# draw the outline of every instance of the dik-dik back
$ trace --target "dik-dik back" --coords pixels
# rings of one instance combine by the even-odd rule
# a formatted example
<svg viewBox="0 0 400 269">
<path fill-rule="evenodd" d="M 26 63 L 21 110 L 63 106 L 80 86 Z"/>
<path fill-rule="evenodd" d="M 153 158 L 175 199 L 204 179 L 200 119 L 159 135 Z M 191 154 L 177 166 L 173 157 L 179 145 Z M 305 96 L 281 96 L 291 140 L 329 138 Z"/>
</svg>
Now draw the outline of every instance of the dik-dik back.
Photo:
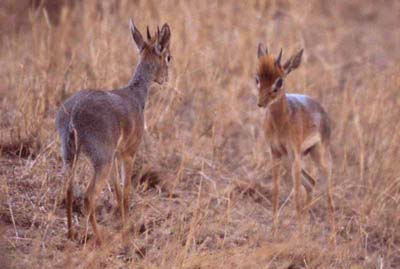
<svg viewBox="0 0 400 269">
<path fill-rule="evenodd" d="M 118 146 L 126 147 L 136 141 L 140 141 L 143 133 L 143 109 L 136 99 L 128 96 L 124 98 L 120 95 L 112 92 L 108 92 L 93 90 L 84 90 L 73 96 L 65 102 L 57 115 L 56 126 L 61 138 L 62 148 L 62 156 L 66 163 L 72 163 L 74 155 L 82 150 L 92 161 L 94 166 L 100 165 L 105 162 L 110 161 L 113 152 L 116 148 L 120 137 L 126 137 L 120 141 L 124 143 Z M 75 135 L 77 136 L 75 141 Z"/>
</svg>

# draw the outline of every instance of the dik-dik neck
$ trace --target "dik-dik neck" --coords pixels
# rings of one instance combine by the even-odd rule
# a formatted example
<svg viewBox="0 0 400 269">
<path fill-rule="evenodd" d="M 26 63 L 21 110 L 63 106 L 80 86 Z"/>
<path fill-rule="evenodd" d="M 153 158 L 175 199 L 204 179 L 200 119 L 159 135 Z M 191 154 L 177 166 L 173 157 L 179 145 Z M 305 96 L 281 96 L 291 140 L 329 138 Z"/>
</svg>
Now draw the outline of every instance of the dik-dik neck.
<svg viewBox="0 0 400 269">
<path fill-rule="evenodd" d="M 139 102 L 143 110 L 146 103 L 149 88 L 153 80 L 155 69 L 151 64 L 141 60 L 136 67 L 135 71 L 133 75 L 128 84 L 128 89 L 133 93 L 135 97 Z"/>
<path fill-rule="evenodd" d="M 281 97 L 269 106 L 269 112 L 271 115 L 271 119 L 275 124 L 278 127 L 282 126 L 287 122 L 289 118 L 290 110 L 286 95 L 284 93 Z"/>
</svg>

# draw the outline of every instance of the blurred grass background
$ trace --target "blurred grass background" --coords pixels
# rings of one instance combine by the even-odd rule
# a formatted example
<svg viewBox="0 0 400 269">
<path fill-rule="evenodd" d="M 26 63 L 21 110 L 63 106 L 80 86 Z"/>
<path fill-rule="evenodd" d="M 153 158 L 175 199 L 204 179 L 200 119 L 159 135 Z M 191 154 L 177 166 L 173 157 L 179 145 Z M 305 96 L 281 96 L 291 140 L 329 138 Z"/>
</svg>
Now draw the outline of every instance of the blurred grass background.
<svg viewBox="0 0 400 269">
<path fill-rule="evenodd" d="M 185 1 L 98 0 L 75 1 L 5 0 L 0 3 L 0 154 L 0 249 L 4 249 L 0 262 L 14 268 L 29 266 L 36 268 L 301 268 L 400 268 L 400 131 L 400 53 L 400 2 L 363 0 L 259 1 Z M 136 188 L 130 214 L 130 228 L 122 234 L 118 229 L 119 217 L 113 214 L 114 198 L 108 187 L 98 198 L 98 219 L 109 241 L 100 248 L 66 239 L 66 219 L 63 204 L 58 204 L 62 196 L 61 158 L 54 123 L 55 113 L 63 100 L 82 88 L 100 88 L 106 90 L 125 85 L 133 72 L 138 57 L 127 26 L 131 16 L 144 35 L 147 24 L 152 31 L 167 21 L 172 29 L 171 50 L 173 61 L 168 85 L 152 87 L 146 111 L 147 132 L 135 165 Z M 264 111 L 258 108 L 254 79 L 258 42 L 267 43 L 270 53 L 277 54 L 282 47 L 284 60 L 301 47 L 305 49 L 302 67 L 290 75 L 286 84 L 288 92 L 308 94 L 321 102 L 333 119 L 334 193 L 338 229 L 336 246 L 329 241 L 329 224 L 323 191 L 317 190 L 311 216 L 304 233 L 297 231 L 294 203 L 283 204 L 291 190 L 290 176 L 282 180 L 280 228 L 276 238 L 271 233 L 271 194 L 270 161 L 262 131 Z M 88 164 L 84 162 L 79 166 L 75 225 L 84 232 L 85 218 L 80 215 L 81 192 L 91 172 Z"/>
</svg>

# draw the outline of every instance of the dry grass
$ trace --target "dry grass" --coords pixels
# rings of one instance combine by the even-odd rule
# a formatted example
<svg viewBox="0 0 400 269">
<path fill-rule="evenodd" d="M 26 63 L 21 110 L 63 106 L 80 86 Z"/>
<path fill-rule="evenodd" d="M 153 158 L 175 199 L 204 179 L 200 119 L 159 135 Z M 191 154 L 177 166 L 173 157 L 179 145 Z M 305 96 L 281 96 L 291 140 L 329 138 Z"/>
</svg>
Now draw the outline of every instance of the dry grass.
<svg viewBox="0 0 400 269">
<path fill-rule="evenodd" d="M 400 79 L 400 6 L 398 1 L 235 1 L 92 1 L 73 2 L 65 7 L 31 11 L 14 5 L 12 0 L 4 2 L 0 12 L 0 101 L 1 105 L 0 122 L 0 237 L 0 267 L 69 268 L 311 268 L 400 268 L 400 262 Z M 147 23 L 152 29 L 166 21 L 171 25 L 173 64 L 169 85 L 152 88 L 146 112 L 148 129 L 137 160 L 135 181 L 141 179 L 134 194 L 128 230 L 120 231 L 118 218 L 112 211 L 115 199 L 107 187 L 98 202 L 98 218 L 108 239 L 105 246 L 94 248 L 90 239 L 85 243 L 67 240 L 65 210 L 60 200 L 62 191 L 61 162 L 54 124 L 55 113 L 61 101 L 81 88 L 109 89 L 127 84 L 137 59 L 128 28 L 131 15 L 143 33 Z M 254 79 L 258 41 L 266 42 L 273 53 L 284 47 L 284 58 L 301 47 L 305 48 L 304 65 L 287 80 L 288 91 L 308 94 L 323 102 L 334 122 L 334 195 L 338 228 L 336 245 L 329 241 L 330 229 L 324 196 L 320 190 L 316 194 L 311 217 L 303 234 L 297 229 L 293 199 L 284 204 L 291 187 L 290 180 L 283 181 L 282 207 L 279 230 L 275 238 L 271 235 L 270 163 L 261 129 L 263 111 L 257 108 Z M 85 161 L 78 170 L 76 195 L 79 199 L 91 172 Z M 75 226 L 84 231 L 85 221 L 77 198 Z M 6 23 L 11 21 L 19 25 L 11 28 Z"/>
</svg>

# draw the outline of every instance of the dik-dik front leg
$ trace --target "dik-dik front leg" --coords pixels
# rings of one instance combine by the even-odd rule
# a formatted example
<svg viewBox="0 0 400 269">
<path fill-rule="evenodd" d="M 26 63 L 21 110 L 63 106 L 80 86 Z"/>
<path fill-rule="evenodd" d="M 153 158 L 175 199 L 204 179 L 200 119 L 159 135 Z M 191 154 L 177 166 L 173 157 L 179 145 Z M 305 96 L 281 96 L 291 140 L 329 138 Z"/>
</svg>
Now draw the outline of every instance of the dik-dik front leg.
<svg viewBox="0 0 400 269">
<path fill-rule="evenodd" d="M 272 163 L 272 168 L 273 188 L 273 198 L 272 202 L 273 208 L 273 212 L 274 224 L 276 224 L 278 218 L 279 198 L 279 181 L 280 177 L 281 159 L 281 154 L 277 151 L 272 148 L 271 147 Z"/>
<path fill-rule="evenodd" d="M 292 166 L 291 173 L 292 171 L 293 186 L 296 205 L 296 209 L 299 222 L 300 221 L 301 221 L 303 213 L 303 206 L 301 194 L 301 172 L 302 168 L 301 161 L 301 156 L 298 150 L 293 153 Z"/>
<path fill-rule="evenodd" d="M 126 215 L 129 210 L 131 193 L 132 179 L 131 181 L 133 171 L 134 157 L 135 156 L 128 155 L 124 155 L 122 159 L 122 164 L 121 168 L 123 185 L 124 186 L 123 195 L 123 206 L 122 211 L 123 209 L 123 215 L 126 216 Z"/>
<path fill-rule="evenodd" d="M 72 216 L 73 196 L 73 179 L 74 172 L 71 164 L 65 164 L 63 170 L 65 181 L 65 185 L 64 190 L 66 187 L 66 200 L 65 198 L 66 204 L 67 217 L 68 231 L 68 238 L 71 239 L 74 237 L 73 229 Z"/>
</svg>

